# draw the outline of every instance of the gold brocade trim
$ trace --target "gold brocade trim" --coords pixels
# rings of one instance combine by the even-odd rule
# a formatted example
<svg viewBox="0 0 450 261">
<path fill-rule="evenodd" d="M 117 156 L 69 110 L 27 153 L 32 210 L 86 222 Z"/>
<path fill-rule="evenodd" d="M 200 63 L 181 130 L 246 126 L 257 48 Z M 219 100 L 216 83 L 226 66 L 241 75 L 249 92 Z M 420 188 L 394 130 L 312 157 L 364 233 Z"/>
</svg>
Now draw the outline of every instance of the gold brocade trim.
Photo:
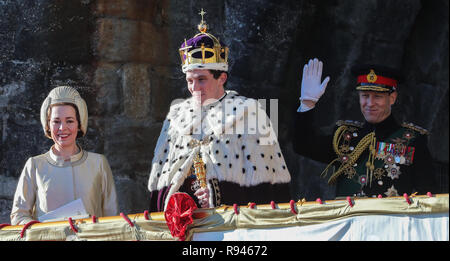
<svg viewBox="0 0 450 261">
<path fill-rule="evenodd" d="M 368 178 L 369 176 L 369 185 L 371 185 L 373 176 L 374 168 L 375 170 L 374 162 L 376 154 L 375 146 L 376 142 L 376 139 L 375 134 L 373 131 L 373 136 L 371 137 L 368 145 L 369 147 L 369 158 L 367 162 L 366 163 L 366 174 Z M 370 134 L 366 136 L 366 137 L 370 135 Z"/>
<path fill-rule="evenodd" d="M 418 132 L 423 135 L 427 135 L 429 134 L 428 130 L 425 129 L 419 126 L 415 125 L 411 123 L 407 123 L 405 122 L 401 124 L 402 127 L 410 129 L 415 131 Z"/>
<path fill-rule="evenodd" d="M 336 123 L 337 126 L 349 125 L 355 127 L 359 128 L 363 127 L 364 124 L 362 122 L 349 120 L 338 120 Z M 348 129 L 350 130 L 348 131 L 354 131 L 352 130 Z"/>
<path fill-rule="evenodd" d="M 374 85 L 366 85 L 362 86 L 358 86 L 357 85 L 356 90 L 365 91 L 373 91 L 386 92 L 391 90 L 391 89 Z"/>
<path fill-rule="evenodd" d="M 330 167 L 337 161 L 345 159 L 339 168 L 336 172 L 332 174 L 328 181 L 329 184 L 334 184 L 339 176 L 344 173 L 350 168 L 354 165 L 364 151 L 369 147 L 369 159 L 366 164 L 369 179 L 371 182 L 374 168 L 373 160 L 374 161 L 376 153 L 375 148 L 376 140 L 375 136 L 375 132 L 371 132 L 361 139 L 355 148 L 350 154 L 346 154 L 342 153 L 339 149 L 339 145 L 343 137 L 343 134 L 347 131 L 349 127 L 344 125 L 337 129 L 333 138 L 333 148 L 336 153 L 338 157 L 329 164 L 321 174 L 321 177 L 325 175 Z"/>
</svg>

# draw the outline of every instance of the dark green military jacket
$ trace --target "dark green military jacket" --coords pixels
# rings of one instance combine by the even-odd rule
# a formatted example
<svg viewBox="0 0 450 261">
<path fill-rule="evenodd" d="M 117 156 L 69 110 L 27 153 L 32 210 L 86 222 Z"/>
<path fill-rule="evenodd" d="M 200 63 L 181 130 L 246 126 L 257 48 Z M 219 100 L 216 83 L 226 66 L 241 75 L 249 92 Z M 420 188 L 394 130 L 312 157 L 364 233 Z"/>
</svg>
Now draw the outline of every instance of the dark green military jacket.
<svg viewBox="0 0 450 261">
<path fill-rule="evenodd" d="M 332 135 L 323 134 L 313 128 L 313 110 L 296 114 L 293 138 L 295 151 L 304 156 L 328 164 L 322 175 L 327 178 L 330 184 L 336 184 L 336 196 L 396 196 L 415 193 L 425 194 L 434 190 L 434 174 L 432 170 L 432 160 L 427 145 L 427 131 L 411 124 L 398 124 L 392 115 L 379 124 L 362 123 L 353 121 L 338 121 Z"/>
</svg>

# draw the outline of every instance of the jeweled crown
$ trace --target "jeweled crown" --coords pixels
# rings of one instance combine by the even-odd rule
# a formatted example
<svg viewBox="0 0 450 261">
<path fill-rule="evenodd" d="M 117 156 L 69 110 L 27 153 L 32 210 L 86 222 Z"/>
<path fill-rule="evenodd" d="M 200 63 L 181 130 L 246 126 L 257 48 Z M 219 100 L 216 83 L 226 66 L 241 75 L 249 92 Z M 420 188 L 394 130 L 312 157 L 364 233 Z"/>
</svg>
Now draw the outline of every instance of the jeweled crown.
<svg viewBox="0 0 450 261">
<path fill-rule="evenodd" d="M 198 69 L 207 69 L 224 71 L 228 71 L 228 48 L 223 44 L 214 36 L 206 32 L 208 27 L 204 20 L 205 13 L 202 8 L 200 14 L 202 18 L 198 28 L 200 32 L 193 37 L 183 42 L 179 51 L 182 64 L 182 69 L 185 74 L 188 70 Z"/>
</svg>

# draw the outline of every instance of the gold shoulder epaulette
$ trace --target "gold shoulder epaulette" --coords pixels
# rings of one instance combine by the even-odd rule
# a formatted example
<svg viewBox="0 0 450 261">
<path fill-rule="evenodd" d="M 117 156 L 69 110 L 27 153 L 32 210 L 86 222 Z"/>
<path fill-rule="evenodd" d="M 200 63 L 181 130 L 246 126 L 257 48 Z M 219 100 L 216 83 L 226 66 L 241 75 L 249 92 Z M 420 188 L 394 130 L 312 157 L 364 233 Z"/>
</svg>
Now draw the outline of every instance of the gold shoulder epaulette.
<svg viewBox="0 0 450 261">
<path fill-rule="evenodd" d="M 425 129 L 419 126 L 415 125 L 412 123 L 407 123 L 405 122 L 401 124 L 402 127 L 411 129 L 417 132 L 418 132 L 423 135 L 427 135 L 429 134 L 428 130 Z"/>
<path fill-rule="evenodd" d="M 336 124 L 337 126 L 341 126 L 344 125 L 356 127 L 358 128 L 362 128 L 363 124 L 362 122 L 350 120 L 338 120 Z"/>
</svg>

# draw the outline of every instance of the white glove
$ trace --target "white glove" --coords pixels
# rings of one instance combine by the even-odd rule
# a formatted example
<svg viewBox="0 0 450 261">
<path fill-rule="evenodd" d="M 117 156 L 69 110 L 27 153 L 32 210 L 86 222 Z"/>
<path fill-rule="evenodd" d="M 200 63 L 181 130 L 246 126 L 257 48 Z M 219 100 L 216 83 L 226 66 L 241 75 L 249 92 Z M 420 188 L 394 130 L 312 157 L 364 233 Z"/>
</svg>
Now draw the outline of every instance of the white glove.
<svg viewBox="0 0 450 261">
<path fill-rule="evenodd" d="M 309 59 L 309 63 L 304 65 L 303 71 L 301 87 L 301 95 L 300 99 L 301 101 L 305 100 L 309 100 L 316 103 L 323 94 L 330 79 L 328 75 L 321 84 L 321 82 L 323 63 L 316 58 L 313 60 Z"/>
<path fill-rule="evenodd" d="M 202 208 L 207 208 L 211 207 L 209 203 L 209 191 L 208 187 L 204 187 L 206 188 L 201 188 L 197 190 L 194 194 L 197 197 Z"/>
</svg>

